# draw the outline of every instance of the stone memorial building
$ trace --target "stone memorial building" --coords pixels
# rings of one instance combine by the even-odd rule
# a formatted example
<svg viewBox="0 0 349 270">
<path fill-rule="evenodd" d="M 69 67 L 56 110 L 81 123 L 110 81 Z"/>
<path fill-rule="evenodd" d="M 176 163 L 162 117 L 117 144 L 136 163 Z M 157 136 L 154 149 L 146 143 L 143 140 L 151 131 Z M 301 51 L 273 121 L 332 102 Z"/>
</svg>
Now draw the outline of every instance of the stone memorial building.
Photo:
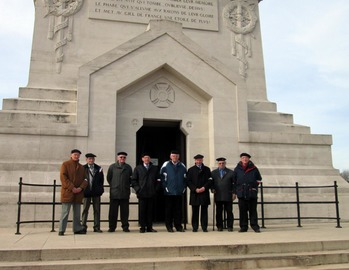
<svg viewBox="0 0 349 270">
<path fill-rule="evenodd" d="M 69 159 L 70 149 L 79 148 L 83 153 L 92 152 L 97 155 L 97 163 L 106 168 L 114 162 L 117 151 L 125 151 L 129 154 L 127 162 L 133 167 L 137 164 L 143 151 L 150 151 L 154 162 L 160 165 L 169 158 L 170 150 L 179 149 L 182 161 L 189 167 L 193 164 L 193 156 L 198 153 L 205 155 L 205 164 L 212 168 L 216 167 L 215 158 L 223 156 L 227 158 L 228 167 L 234 168 L 241 152 L 248 152 L 261 171 L 265 185 L 293 185 L 296 181 L 303 185 L 332 184 L 336 180 L 341 187 L 346 184 L 332 164 L 331 147 L 332 139 L 330 135 L 311 134 L 310 127 L 294 124 L 292 114 L 279 112 L 275 103 L 268 100 L 266 86 L 258 5 L 264 4 L 257 0 L 35 0 L 35 22 L 28 85 L 19 89 L 18 98 L 3 100 L 3 108 L 0 112 L 0 190 L 3 194 L 0 213 L 10 215 L 6 209 L 6 203 L 15 209 L 19 176 L 26 182 L 39 183 L 52 183 L 53 179 L 59 180 L 59 169 L 62 161 Z M 12 220 L 2 222 L 0 226 L 14 224 Z M 349 217 L 342 205 L 343 218 Z M 340 199 L 348 205 L 344 195 Z M 334 212 L 329 210 L 329 217 Z"/>
</svg>

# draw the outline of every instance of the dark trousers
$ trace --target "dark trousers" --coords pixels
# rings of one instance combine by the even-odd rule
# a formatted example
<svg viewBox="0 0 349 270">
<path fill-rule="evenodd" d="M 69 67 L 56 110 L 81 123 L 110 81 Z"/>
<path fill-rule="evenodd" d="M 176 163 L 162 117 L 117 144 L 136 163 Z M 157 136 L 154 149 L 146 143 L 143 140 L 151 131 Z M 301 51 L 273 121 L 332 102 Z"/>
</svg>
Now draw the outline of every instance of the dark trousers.
<svg viewBox="0 0 349 270">
<path fill-rule="evenodd" d="M 192 205 L 192 224 L 193 230 L 197 230 L 199 226 L 199 215 L 200 209 L 201 207 L 201 212 L 200 219 L 201 227 L 203 230 L 207 230 L 208 224 L 208 205 Z"/>
<path fill-rule="evenodd" d="M 153 217 L 153 211 L 154 199 L 152 198 L 139 198 L 139 223 L 141 227 L 142 228 L 152 229 Z"/>
<path fill-rule="evenodd" d="M 100 196 L 98 197 L 88 197 L 83 199 L 83 204 L 82 221 L 82 225 L 86 228 L 87 228 L 87 224 L 89 208 L 90 208 L 91 202 L 92 200 L 94 219 L 94 224 L 93 228 L 96 229 L 100 229 L 100 204 L 101 198 Z"/>
<path fill-rule="evenodd" d="M 223 228 L 223 209 L 226 214 L 227 222 L 227 228 L 233 228 L 234 217 L 232 209 L 232 202 L 224 201 L 217 201 L 216 204 L 216 224 L 217 228 Z"/>
<path fill-rule="evenodd" d="M 116 229 L 117 225 L 118 211 L 120 206 L 120 217 L 123 229 L 128 229 L 129 227 L 129 221 L 128 223 L 129 215 L 129 199 L 110 199 L 109 216 L 109 229 L 114 230 Z"/>
<path fill-rule="evenodd" d="M 182 195 L 176 196 L 167 195 L 166 197 L 165 195 L 165 204 L 166 202 L 165 209 L 165 220 L 166 228 L 168 229 L 173 228 L 173 224 L 177 230 L 182 228 L 182 203 L 183 197 Z"/>
<path fill-rule="evenodd" d="M 250 226 L 255 230 L 260 228 L 258 224 L 257 205 L 257 199 L 252 199 L 248 200 L 242 199 L 239 198 L 238 203 L 239 207 L 240 227 L 242 229 L 248 230 L 248 218 L 250 218 Z"/>
</svg>

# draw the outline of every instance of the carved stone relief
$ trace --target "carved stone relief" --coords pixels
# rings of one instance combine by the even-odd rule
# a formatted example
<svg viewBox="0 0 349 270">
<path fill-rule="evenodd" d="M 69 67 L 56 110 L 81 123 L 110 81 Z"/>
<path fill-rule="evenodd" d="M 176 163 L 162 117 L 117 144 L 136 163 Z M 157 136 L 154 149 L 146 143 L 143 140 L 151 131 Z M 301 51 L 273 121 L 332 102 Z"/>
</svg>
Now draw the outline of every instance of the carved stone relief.
<svg viewBox="0 0 349 270">
<path fill-rule="evenodd" d="M 150 99 L 151 101 L 156 107 L 161 108 L 168 108 L 175 100 L 175 92 L 172 86 L 169 84 L 165 82 L 161 82 L 154 84 L 152 88 L 150 90 Z"/>
<path fill-rule="evenodd" d="M 73 35 L 73 15 L 77 13 L 81 9 L 84 0 L 45 0 L 45 4 L 47 11 L 45 17 L 49 16 L 49 23 L 48 38 L 53 40 L 56 36 L 55 50 L 56 56 L 56 72 L 59 73 L 61 72 L 62 64 L 64 57 L 63 47 L 70 41 L 72 41 Z"/>
<path fill-rule="evenodd" d="M 246 79 L 247 75 L 248 64 L 247 57 L 252 57 L 251 41 L 251 37 L 254 38 L 252 33 L 256 25 L 258 18 L 255 12 L 255 4 L 251 4 L 246 0 L 233 0 L 225 6 L 223 10 L 223 19 L 228 29 L 232 31 L 232 54 L 236 57 L 239 62 L 239 74 Z"/>
</svg>

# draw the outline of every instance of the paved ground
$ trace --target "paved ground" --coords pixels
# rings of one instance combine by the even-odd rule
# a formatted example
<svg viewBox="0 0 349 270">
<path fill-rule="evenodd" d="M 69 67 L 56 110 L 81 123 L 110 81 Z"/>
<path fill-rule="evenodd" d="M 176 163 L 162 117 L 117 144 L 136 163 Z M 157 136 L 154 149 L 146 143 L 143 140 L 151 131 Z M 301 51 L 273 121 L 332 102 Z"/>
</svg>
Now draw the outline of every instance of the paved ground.
<svg viewBox="0 0 349 270">
<path fill-rule="evenodd" d="M 299 228 L 295 224 L 289 225 L 271 225 L 266 228 L 262 229 L 262 233 L 255 233 L 251 229 L 246 233 L 238 233 L 237 228 L 232 232 L 222 231 L 224 232 L 212 231 L 212 227 L 207 234 L 201 231 L 196 233 L 192 233 L 190 225 L 186 232 L 167 233 L 164 226 L 154 226 L 158 233 L 148 233 L 140 234 L 137 227 L 131 227 L 131 233 L 122 232 L 119 227 L 115 233 L 108 233 L 106 228 L 102 228 L 103 233 L 96 233 L 88 231 L 86 235 L 74 235 L 69 227 L 64 236 L 58 236 L 58 232 L 50 232 L 50 227 L 32 228 L 21 226 L 20 235 L 15 234 L 16 228 L 0 228 L 0 250 L 19 249 L 41 249 L 74 248 L 89 248 L 98 247 L 102 248 L 131 247 L 185 246 L 198 245 L 228 245 L 262 243 L 295 242 L 304 242 L 334 240 L 349 240 L 349 223 L 341 223 L 342 228 L 336 228 L 336 223 L 324 223 L 314 224 L 305 224 Z"/>
</svg>

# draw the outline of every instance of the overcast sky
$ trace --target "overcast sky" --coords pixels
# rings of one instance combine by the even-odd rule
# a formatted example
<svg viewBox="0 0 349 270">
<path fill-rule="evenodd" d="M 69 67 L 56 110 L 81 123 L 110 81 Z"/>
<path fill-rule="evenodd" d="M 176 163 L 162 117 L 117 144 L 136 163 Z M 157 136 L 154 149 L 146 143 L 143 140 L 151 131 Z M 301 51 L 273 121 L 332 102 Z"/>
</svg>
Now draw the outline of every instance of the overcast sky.
<svg viewBox="0 0 349 270">
<path fill-rule="evenodd" d="M 349 133 L 349 28 L 346 23 L 349 16 L 349 0 L 263 0 L 259 5 L 263 44 L 268 96 L 269 101 L 276 102 L 279 112 L 294 114 L 294 123 L 309 126 L 313 134 L 331 134 L 333 138 L 332 154 L 334 167 L 341 170 L 349 169 L 349 143 L 347 142 Z M 5 98 L 18 97 L 18 88 L 27 85 L 33 28 L 34 16 L 34 7 L 33 0 L 10 0 L 0 2 L 0 109 L 2 105 L 1 99 Z"/>
</svg>

